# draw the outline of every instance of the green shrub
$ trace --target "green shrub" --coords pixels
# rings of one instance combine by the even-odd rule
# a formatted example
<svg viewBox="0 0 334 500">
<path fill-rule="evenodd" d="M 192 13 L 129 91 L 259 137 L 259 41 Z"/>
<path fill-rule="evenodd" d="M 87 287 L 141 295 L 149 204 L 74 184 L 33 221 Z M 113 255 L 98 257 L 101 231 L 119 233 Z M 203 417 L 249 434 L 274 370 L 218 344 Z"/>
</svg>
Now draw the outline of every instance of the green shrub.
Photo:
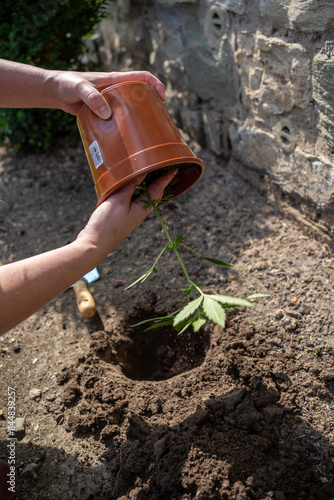
<svg viewBox="0 0 334 500">
<path fill-rule="evenodd" d="M 1 0 L 0 7 L 0 58 L 30 64 L 48 69 L 67 70 L 94 70 L 92 64 L 84 63 L 82 56 L 84 49 L 83 37 L 91 35 L 94 27 L 105 14 L 106 0 Z M 9 141 L 11 146 L 18 150 L 33 149 L 47 150 L 56 147 L 61 139 L 78 136 L 74 117 L 60 110 L 30 109 L 0 109 L 0 144 Z"/>
</svg>

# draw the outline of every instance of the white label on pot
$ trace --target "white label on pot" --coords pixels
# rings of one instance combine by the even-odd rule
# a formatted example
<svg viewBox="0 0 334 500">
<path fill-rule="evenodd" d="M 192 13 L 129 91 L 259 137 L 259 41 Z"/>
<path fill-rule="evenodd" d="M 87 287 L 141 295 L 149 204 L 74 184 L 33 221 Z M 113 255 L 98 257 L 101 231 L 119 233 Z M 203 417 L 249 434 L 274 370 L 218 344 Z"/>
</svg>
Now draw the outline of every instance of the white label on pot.
<svg viewBox="0 0 334 500">
<path fill-rule="evenodd" d="M 89 147 L 90 152 L 96 169 L 101 165 L 103 164 L 103 158 L 98 145 L 97 141 L 94 141 Z"/>
</svg>

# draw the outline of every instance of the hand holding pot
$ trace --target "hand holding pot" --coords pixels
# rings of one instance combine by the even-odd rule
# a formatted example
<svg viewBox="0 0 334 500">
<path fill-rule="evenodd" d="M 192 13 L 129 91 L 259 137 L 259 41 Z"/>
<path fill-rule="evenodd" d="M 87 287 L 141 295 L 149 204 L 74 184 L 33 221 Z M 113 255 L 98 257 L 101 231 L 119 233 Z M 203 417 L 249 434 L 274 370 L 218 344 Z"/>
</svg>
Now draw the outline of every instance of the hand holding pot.
<svg viewBox="0 0 334 500">
<path fill-rule="evenodd" d="M 115 72 L 80 72 L 49 70 L 26 64 L 0 59 L 0 107 L 7 108 L 48 108 L 61 109 L 69 113 L 76 115 L 84 103 L 102 119 L 108 119 L 111 114 L 110 106 L 98 90 L 119 83 L 131 81 L 140 81 L 145 82 L 155 89 L 161 100 L 165 101 L 165 93 L 163 84 L 157 78 L 147 71 Z"/>
<path fill-rule="evenodd" d="M 141 175 L 107 198 L 93 213 L 85 228 L 79 234 L 76 241 L 81 245 L 85 245 L 96 249 L 96 254 L 92 263 L 95 266 L 103 259 L 122 241 L 136 228 L 138 227 L 152 209 L 144 209 L 142 204 L 139 199 L 131 201 L 132 196 L 136 188 L 144 179 L 146 175 Z M 150 195 L 152 199 L 159 199 L 163 196 L 164 190 L 176 174 L 176 170 L 157 179 L 148 189 Z"/>
<path fill-rule="evenodd" d="M 112 72 L 108 73 L 98 72 L 56 72 L 55 79 L 56 88 L 59 95 L 60 108 L 67 112 L 76 115 L 84 102 L 97 116 L 103 119 L 108 119 L 111 115 L 111 110 L 108 103 L 98 89 L 102 89 L 106 87 L 120 83 L 134 81 L 142 81 L 150 85 L 157 93 L 162 101 L 165 101 L 165 92 L 163 84 L 157 78 L 147 71 L 134 71 L 130 72 Z"/>
</svg>

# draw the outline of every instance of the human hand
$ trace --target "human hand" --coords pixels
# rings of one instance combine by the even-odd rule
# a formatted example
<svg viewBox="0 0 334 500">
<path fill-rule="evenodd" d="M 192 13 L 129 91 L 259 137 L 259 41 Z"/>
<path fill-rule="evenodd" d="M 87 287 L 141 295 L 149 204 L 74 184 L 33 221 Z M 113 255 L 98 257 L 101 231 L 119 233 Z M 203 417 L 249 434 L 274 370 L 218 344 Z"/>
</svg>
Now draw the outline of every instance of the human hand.
<svg viewBox="0 0 334 500">
<path fill-rule="evenodd" d="M 59 108 L 71 114 L 76 115 L 84 102 L 94 112 L 102 119 L 108 119 L 111 115 L 111 110 L 108 103 L 98 89 L 102 89 L 115 84 L 130 81 L 141 81 L 145 82 L 155 89 L 162 101 L 165 101 L 165 92 L 163 83 L 149 72 L 145 71 L 117 72 L 82 72 L 60 71 L 55 71 L 51 73 L 53 74 L 55 90 L 58 97 Z"/>
<path fill-rule="evenodd" d="M 95 258 L 95 266 L 102 260 L 122 241 L 135 229 L 136 229 L 152 210 L 152 208 L 144 209 L 142 204 L 139 199 L 131 201 L 132 196 L 135 190 L 146 177 L 142 175 L 126 185 L 106 199 L 93 213 L 86 226 L 80 233 L 75 241 L 81 245 L 87 245 L 87 248 L 93 248 L 96 253 Z M 171 181 L 175 175 L 176 171 L 167 174 L 161 177 L 151 184 L 148 191 L 152 199 L 159 199 L 163 197 L 163 193 L 166 187 Z"/>
</svg>

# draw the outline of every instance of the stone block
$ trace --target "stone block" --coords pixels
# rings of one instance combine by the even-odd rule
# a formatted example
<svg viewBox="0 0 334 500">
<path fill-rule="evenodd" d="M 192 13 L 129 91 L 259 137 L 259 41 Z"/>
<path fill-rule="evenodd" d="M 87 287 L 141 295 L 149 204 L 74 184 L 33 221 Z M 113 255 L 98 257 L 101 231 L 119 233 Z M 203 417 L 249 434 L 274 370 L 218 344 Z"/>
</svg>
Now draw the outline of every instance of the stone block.
<svg viewBox="0 0 334 500">
<path fill-rule="evenodd" d="M 186 26 L 184 32 L 184 64 L 187 77 L 187 88 L 206 101 L 212 98 L 229 106 L 233 105 L 236 99 L 232 76 L 233 72 L 233 59 L 229 41 L 227 36 L 222 37 L 220 43 L 219 50 L 213 52 L 209 46 L 200 25 L 197 21 L 189 21 Z"/>
<path fill-rule="evenodd" d="M 245 96 L 245 102 L 251 107 L 253 112 L 263 118 L 288 113 L 295 107 L 306 109 L 311 99 L 311 87 L 309 65 L 309 59 L 306 49 L 297 43 L 288 43 L 277 37 L 267 37 L 258 32 L 253 38 L 254 48 L 250 50 L 252 37 L 241 34 L 237 37 L 238 45 L 238 50 L 235 55 L 239 70 L 242 91 Z"/>
<path fill-rule="evenodd" d="M 150 18 L 148 28 L 146 31 L 149 38 L 151 46 L 150 58 L 150 64 L 158 74 L 164 74 L 166 65 L 170 64 L 175 70 L 177 66 L 183 68 L 182 56 L 184 48 L 184 43 L 182 37 L 182 32 L 184 21 L 179 9 L 172 10 L 170 7 L 165 9 L 156 9 L 155 16 Z"/>
<path fill-rule="evenodd" d="M 263 66 L 263 74 L 260 87 L 256 96 L 262 103 L 263 109 L 268 111 L 273 114 L 280 114 L 288 112 L 295 106 L 302 108 L 306 108 L 309 103 L 311 95 L 309 64 L 309 59 L 305 48 L 301 45 L 297 43 L 288 43 L 277 37 L 266 37 L 263 35 L 259 34 L 256 38 L 256 46 L 259 51 L 258 58 L 259 61 L 258 66 Z"/>
<path fill-rule="evenodd" d="M 332 0 L 303 0 L 302 2 L 299 0 L 289 1 L 289 24 L 292 29 L 296 29 L 308 33 L 323 33 L 332 28 L 334 19 L 334 6 Z"/>
<path fill-rule="evenodd" d="M 204 142 L 203 125 L 201 109 L 197 108 L 190 108 L 185 106 L 180 109 L 180 113 L 182 122 L 182 129 L 184 130 L 193 138 L 199 143 L 203 144 Z"/>
<path fill-rule="evenodd" d="M 328 205 L 332 203 L 334 191 L 334 164 L 324 157 L 316 157 L 307 154 L 297 147 L 293 155 L 293 162 L 291 162 L 293 167 L 290 172 L 290 180 L 286 184 L 285 192 L 297 193 L 301 198 L 311 200 L 320 210 Z"/>
<path fill-rule="evenodd" d="M 235 121 L 229 129 L 232 146 L 232 155 L 239 162 L 245 166 L 264 174 L 269 175 L 270 179 L 282 189 L 285 193 L 295 195 L 303 199 L 308 199 L 320 210 L 332 204 L 334 189 L 334 166 L 328 159 L 308 154 L 303 151 L 297 145 L 292 153 L 288 154 L 281 146 L 275 135 L 255 127 L 248 127 Z"/>
<path fill-rule="evenodd" d="M 216 0 L 215 4 L 220 7 L 240 15 L 245 14 L 246 10 L 246 1 L 244 0 Z"/>
<path fill-rule="evenodd" d="M 203 126 L 205 141 L 205 146 L 216 154 L 225 156 L 227 155 L 226 146 L 226 140 L 224 140 L 224 121 L 223 112 L 220 108 L 219 103 L 215 103 L 213 99 L 212 101 L 205 105 L 202 105 Z"/>
<path fill-rule="evenodd" d="M 274 135 L 255 127 L 247 127 L 235 121 L 230 127 L 229 131 L 229 135 L 232 146 L 232 154 L 241 163 L 251 168 L 263 173 L 274 173 L 273 169 L 281 155 L 281 151 L 276 142 Z"/>
<path fill-rule="evenodd" d="M 165 60 L 163 64 L 163 72 L 165 79 L 174 89 L 181 90 L 185 89 L 185 76 L 183 62 L 181 58 L 177 58 L 175 59 Z"/>
<path fill-rule="evenodd" d="M 333 25 L 334 17 L 334 6 L 332 0 L 260 0 L 259 8 L 262 17 L 270 21 L 272 24 L 286 28 L 301 31 L 307 33 L 323 33 L 330 29 Z"/>
<path fill-rule="evenodd" d="M 317 110 L 318 120 L 317 127 L 321 136 L 329 146 L 334 147 L 334 118 L 333 114 L 334 104 L 334 82 L 333 78 L 334 70 L 334 41 L 330 45 L 327 41 L 325 48 L 320 52 L 314 56 L 312 66 L 313 73 L 312 77 L 313 89 L 313 97 L 317 104 Z"/>
<path fill-rule="evenodd" d="M 289 23 L 288 14 L 288 0 L 260 0 L 259 7 L 261 16 L 271 22 L 272 24 L 284 27 L 288 27 Z"/>
</svg>

